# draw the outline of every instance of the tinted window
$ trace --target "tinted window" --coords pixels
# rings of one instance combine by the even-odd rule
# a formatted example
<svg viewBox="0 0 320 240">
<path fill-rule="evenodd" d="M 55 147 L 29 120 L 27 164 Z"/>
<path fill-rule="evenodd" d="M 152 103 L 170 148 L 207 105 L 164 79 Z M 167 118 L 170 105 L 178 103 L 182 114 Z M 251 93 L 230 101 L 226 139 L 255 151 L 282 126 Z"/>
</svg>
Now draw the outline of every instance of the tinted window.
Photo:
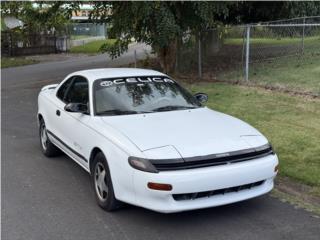
<svg viewBox="0 0 320 240">
<path fill-rule="evenodd" d="M 87 80 L 81 77 L 75 77 L 65 97 L 65 102 L 68 103 L 72 102 L 73 103 L 79 103 L 88 104 L 89 100 L 88 91 L 88 84 Z"/>
<path fill-rule="evenodd" d="M 132 77 L 128 78 L 106 79 L 96 80 L 94 83 L 94 98 L 95 114 L 100 115 L 131 114 L 147 112 L 168 111 L 188 109 L 200 107 L 201 105 L 191 94 L 174 81 L 166 77 L 149 76 L 151 77 Z"/>
<path fill-rule="evenodd" d="M 73 77 L 72 77 L 64 83 L 62 85 L 59 89 L 57 93 L 57 97 L 61 100 L 64 101 L 64 99 L 66 92 L 71 84 L 72 82 Z"/>
</svg>

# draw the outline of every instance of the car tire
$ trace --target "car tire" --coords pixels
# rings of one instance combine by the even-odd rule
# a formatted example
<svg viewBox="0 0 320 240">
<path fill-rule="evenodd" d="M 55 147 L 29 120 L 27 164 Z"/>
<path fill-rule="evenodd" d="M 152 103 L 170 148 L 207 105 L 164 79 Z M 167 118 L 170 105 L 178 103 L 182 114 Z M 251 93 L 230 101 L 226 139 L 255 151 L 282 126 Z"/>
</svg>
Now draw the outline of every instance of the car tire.
<svg viewBox="0 0 320 240">
<path fill-rule="evenodd" d="M 60 149 L 59 149 L 52 143 L 48 137 L 45 123 L 43 119 L 40 120 L 39 128 L 40 144 L 43 154 L 48 157 L 54 157 L 60 155 L 61 153 Z"/>
<path fill-rule="evenodd" d="M 92 167 L 92 180 L 94 189 L 95 197 L 99 206 L 103 209 L 107 211 L 113 211 L 121 207 L 122 203 L 115 198 L 115 196 L 112 182 L 108 165 L 105 157 L 103 153 L 99 152 L 100 153 L 97 153 L 94 159 Z"/>
</svg>

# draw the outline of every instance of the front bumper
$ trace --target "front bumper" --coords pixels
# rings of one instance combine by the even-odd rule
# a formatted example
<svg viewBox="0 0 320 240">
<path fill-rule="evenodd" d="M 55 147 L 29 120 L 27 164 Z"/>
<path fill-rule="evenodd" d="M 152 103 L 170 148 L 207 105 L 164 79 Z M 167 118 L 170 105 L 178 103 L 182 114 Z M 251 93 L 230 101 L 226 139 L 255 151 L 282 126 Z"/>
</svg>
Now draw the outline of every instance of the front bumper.
<svg viewBox="0 0 320 240">
<path fill-rule="evenodd" d="M 276 175 L 275 168 L 278 164 L 278 159 L 275 154 L 253 160 L 226 165 L 186 170 L 168 171 L 161 172 L 156 174 L 139 171 L 134 172 L 133 181 L 136 195 L 135 200 L 136 205 L 156 211 L 165 213 L 185 211 L 223 205 L 248 199 L 262 195 L 272 190 L 274 184 L 273 181 Z M 237 191 L 230 192 L 222 194 L 217 194 L 207 197 L 178 201 L 173 198 L 173 194 L 184 194 L 210 191 L 228 188 L 254 183 L 260 181 L 264 182 L 258 186 Z M 171 191 L 162 191 L 152 190 L 147 187 L 148 182 L 171 184 L 173 188 Z"/>
</svg>

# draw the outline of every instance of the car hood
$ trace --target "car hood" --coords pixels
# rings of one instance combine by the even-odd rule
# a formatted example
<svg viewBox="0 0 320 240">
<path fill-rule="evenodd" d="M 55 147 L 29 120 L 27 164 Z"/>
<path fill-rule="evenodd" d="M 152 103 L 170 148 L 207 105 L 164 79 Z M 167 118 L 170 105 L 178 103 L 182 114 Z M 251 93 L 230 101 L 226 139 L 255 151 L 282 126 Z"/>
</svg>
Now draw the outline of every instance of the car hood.
<svg viewBox="0 0 320 240">
<path fill-rule="evenodd" d="M 171 150 L 175 149 L 181 157 L 188 157 L 241 150 L 260 146 L 267 143 L 267 140 L 254 128 L 240 120 L 225 114 L 204 107 L 195 109 L 152 113 L 145 114 L 125 115 L 106 117 L 101 118 L 104 122 L 116 129 L 124 135 L 142 151 L 147 155 L 151 155 L 155 158 L 152 153 L 155 149 L 170 147 L 171 151 L 156 151 L 164 156 L 155 155 L 162 159 L 172 155 Z"/>
</svg>

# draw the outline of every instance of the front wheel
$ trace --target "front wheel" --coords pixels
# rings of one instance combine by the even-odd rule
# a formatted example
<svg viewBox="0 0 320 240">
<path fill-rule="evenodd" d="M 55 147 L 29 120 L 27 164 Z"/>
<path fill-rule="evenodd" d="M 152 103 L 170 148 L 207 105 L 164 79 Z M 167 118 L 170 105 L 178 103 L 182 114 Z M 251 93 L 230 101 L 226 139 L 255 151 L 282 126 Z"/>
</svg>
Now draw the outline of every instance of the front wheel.
<svg viewBox="0 0 320 240">
<path fill-rule="evenodd" d="M 46 157 L 54 157 L 60 155 L 61 151 L 52 143 L 48 137 L 46 128 L 44 120 L 40 120 L 39 132 L 40 138 L 40 143 L 42 151 Z"/>
<path fill-rule="evenodd" d="M 114 194 L 113 185 L 111 179 L 108 165 L 106 160 L 103 154 L 101 152 L 96 155 L 94 160 L 93 165 L 92 179 L 95 192 L 95 196 L 99 206 L 105 210 L 108 211 L 112 211 L 120 207 L 121 206 L 121 202 L 116 199 Z"/>
</svg>

